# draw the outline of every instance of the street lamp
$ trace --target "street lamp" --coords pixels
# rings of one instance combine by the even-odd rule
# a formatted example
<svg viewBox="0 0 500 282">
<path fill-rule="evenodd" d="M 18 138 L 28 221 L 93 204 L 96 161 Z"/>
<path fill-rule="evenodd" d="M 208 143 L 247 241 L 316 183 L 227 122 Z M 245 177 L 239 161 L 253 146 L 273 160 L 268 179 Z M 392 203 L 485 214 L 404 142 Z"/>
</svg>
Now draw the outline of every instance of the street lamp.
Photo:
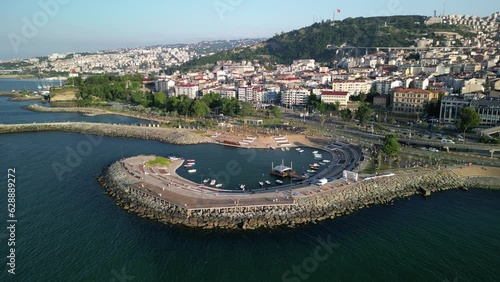
<svg viewBox="0 0 500 282">
<path fill-rule="evenodd" d="M 411 128 L 412 130 L 412 125 L 414 124 L 410 123 L 409 139 L 411 140 L 412 133 Z"/>
</svg>

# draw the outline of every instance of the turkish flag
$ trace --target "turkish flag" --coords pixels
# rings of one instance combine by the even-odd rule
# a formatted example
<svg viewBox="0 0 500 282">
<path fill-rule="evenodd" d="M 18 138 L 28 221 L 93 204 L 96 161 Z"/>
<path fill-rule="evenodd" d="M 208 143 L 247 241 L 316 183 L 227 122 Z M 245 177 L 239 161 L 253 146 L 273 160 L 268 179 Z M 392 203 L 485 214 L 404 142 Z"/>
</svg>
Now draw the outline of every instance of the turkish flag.
<svg viewBox="0 0 500 282">
<path fill-rule="evenodd" d="M 337 13 L 341 13 L 341 10 L 339 9 L 337 9 Z"/>
</svg>

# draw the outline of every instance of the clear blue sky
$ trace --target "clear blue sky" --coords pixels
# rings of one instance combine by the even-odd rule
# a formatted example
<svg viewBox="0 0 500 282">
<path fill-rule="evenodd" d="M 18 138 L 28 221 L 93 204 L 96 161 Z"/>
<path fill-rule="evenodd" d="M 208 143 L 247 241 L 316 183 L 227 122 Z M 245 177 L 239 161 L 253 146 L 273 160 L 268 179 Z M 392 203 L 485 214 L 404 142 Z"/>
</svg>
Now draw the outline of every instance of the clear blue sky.
<svg viewBox="0 0 500 282">
<path fill-rule="evenodd" d="M 245 38 L 250 37 L 270 37 L 282 31 L 288 31 L 310 25 L 314 20 L 330 19 L 337 8 L 341 10 L 341 14 L 336 14 L 336 19 L 340 20 L 349 17 L 388 15 L 432 15 L 435 9 L 440 15 L 446 2 L 446 14 L 462 14 L 486 16 L 500 10 L 500 1 L 496 0 L 375 0 L 371 1 L 331 0 L 289 0 L 148 0 L 37 0 L 5 1 L 1 0 L 0 5 L 0 59 L 17 58 L 45 55 L 57 52 L 88 51 L 159 44 L 188 43 L 204 40 Z M 55 12 L 48 15 L 40 3 L 58 3 Z M 29 28 L 30 23 L 34 24 L 35 31 Z"/>
</svg>

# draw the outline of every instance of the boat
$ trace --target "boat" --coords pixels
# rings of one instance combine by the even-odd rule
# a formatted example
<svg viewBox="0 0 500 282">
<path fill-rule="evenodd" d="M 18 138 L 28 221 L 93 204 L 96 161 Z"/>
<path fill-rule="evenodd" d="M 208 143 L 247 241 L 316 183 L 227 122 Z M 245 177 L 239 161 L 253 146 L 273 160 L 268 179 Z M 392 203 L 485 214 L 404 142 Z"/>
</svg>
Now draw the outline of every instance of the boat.
<svg viewBox="0 0 500 282">
<path fill-rule="evenodd" d="M 332 161 L 328 160 L 324 160 L 321 162 L 326 163 L 330 163 Z"/>
<path fill-rule="evenodd" d="M 195 169 L 190 169 L 192 170 L 188 170 L 188 173 L 196 173 L 197 170 Z"/>
<path fill-rule="evenodd" d="M 268 180 L 267 180 L 264 182 L 268 185 L 270 185 L 272 183 Z"/>
<path fill-rule="evenodd" d="M 299 149 L 299 153 L 303 153 L 305 151 L 301 149 L 300 151 Z"/>
<path fill-rule="evenodd" d="M 311 153 L 315 154 L 318 154 L 318 151 L 314 151 Z"/>
<path fill-rule="evenodd" d="M 216 180 L 214 178 L 212 181 L 211 179 L 210 185 L 212 186 L 216 184 Z"/>
<path fill-rule="evenodd" d="M 285 151 L 285 149 L 283 148 L 281 148 L 281 151 Z"/>
<path fill-rule="evenodd" d="M 287 151 L 291 150 L 287 147 L 284 149 Z"/>
<path fill-rule="evenodd" d="M 315 164 L 310 164 L 309 167 L 315 169 L 317 169 L 321 166 L 317 163 L 313 163 Z"/>
<path fill-rule="evenodd" d="M 307 170 L 308 173 L 316 173 L 316 170 L 312 169 Z"/>
<path fill-rule="evenodd" d="M 216 183 L 215 187 L 219 188 L 223 186 L 223 184 L 221 183 L 217 184 Z"/>
<path fill-rule="evenodd" d="M 193 162 L 188 162 L 187 165 L 195 166 L 194 165 L 196 164 Z"/>
<path fill-rule="evenodd" d="M 300 148 L 296 148 L 296 151 L 300 151 L 301 149 Z"/>
<path fill-rule="evenodd" d="M 276 180 L 276 183 L 281 184 L 283 184 L 283 181 L 281 180 Z"/>
<path fill-rule="evenodd" d="M 245 184 L 241 184 L 240 187 L 240 189 L 245 190 L 246 186 Z"/>
<path fill-rule="evenodd" d="M 205 179 L 204 178 L 203 183 L 207 183 L 211 180 L 209 179 Z"/>
<path fill-rule="evenodd" d="M 190 168 L 193 166 L 189 164 L 187 164 L 183 166 L 185 167 L 183 168 Z"/>
<path fill-rule="evenodd" d="M 264 182 L 259 181 L 259 185 L 262 186 L 264 185 Z"/>
<path fill-rule="evenodd" d="M 186 161 L 189 163 L 193 163 L 196 161 L 193 159 L 191 159 Z"/>
<path fill-rule="evenodd" d="M 325 165 L 325 163 L 323 162 L 318 163 L 321 165 Z"/>
<path fill-rule="evenodd" d="M 275 148 L 274 147 L 270 147 L 270 149 L 275 150 Z"/>
</svg>

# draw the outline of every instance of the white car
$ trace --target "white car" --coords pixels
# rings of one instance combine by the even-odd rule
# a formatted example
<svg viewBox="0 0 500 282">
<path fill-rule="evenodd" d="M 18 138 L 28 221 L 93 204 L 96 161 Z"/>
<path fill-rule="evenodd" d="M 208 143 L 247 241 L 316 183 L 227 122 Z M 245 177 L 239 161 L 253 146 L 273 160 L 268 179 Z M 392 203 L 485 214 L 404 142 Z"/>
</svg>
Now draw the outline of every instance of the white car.
<svg viewBox="0 0 500 282">
<path fill-rule="evenodd" d="M 432 152 L 439 152 L 439 150 L 435 148 L 429 148 L 428 150 Z"/>
</svg>

